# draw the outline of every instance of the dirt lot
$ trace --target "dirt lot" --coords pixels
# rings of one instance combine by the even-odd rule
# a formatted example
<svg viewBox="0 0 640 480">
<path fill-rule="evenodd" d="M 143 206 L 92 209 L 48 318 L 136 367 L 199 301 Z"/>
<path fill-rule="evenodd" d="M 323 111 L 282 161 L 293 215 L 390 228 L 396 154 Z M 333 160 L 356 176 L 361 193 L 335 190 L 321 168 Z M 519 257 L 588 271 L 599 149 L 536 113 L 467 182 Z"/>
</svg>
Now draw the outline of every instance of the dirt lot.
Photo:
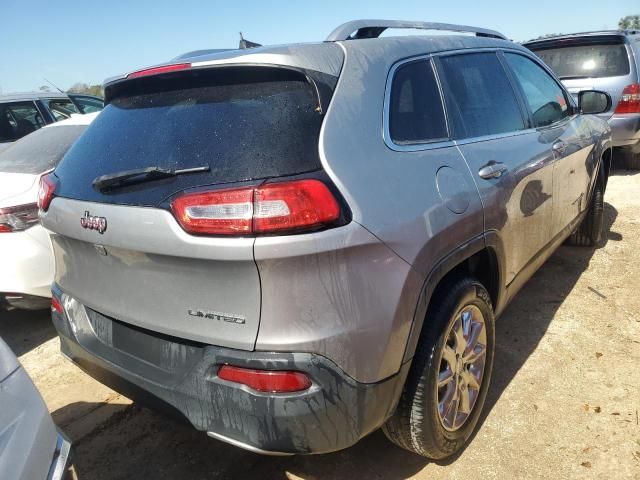
<svg viewBox="0 0 640 480">
<path fill-rule="evenodd" d="M 599 250 L 562 247 L 532 279 L 498 322 L 496 367 L 484 415 L 477 434 L 459 457 L 445 463 L 432 463 L 390 445 L 381 432 L 374 433 L 350 449 L 330 455 L 303 457 L 263 457 L 221 443 L 152 411 L 131 404 L 129 400 L 92 380 L 60 355 L 58 341 L 46 314 L 14 312 L 0 314 L 0 334 L 17 354 L 42 393 L 56 421 L 76 443 L 76 463 L 80 479 L 173 478 L 311 479 L 492 478 L 640 478 L 640 173 L 615 172 L 606 193 L 607 243 Z"/>
</svg>

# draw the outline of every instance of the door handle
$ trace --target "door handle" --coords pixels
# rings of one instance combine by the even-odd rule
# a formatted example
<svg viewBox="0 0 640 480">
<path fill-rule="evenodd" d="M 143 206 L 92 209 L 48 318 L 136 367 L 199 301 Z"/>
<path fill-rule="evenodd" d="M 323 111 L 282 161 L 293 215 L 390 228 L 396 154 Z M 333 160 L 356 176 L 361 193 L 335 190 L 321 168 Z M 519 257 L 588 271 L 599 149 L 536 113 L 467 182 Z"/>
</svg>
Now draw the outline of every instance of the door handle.
<svg viewBox="0 0 640 480">
<path fill-rule="evenodd" d="M 552 150 L 557 153 L 561 155 L 563 155 L 564 154 L 567 147 L 567 144 L 563 141 L 556 141 L 552 146 Z"/>
<path fill-rule="evenodd" d="M 481 178 L 486 179 L 490 179 L 497 178 L 501 177 L 504 172 L 507 171 L 507 166 L 502 163 L 492 161 L 487 164 L 479 169 L 478 174 Z"/>
</svg>

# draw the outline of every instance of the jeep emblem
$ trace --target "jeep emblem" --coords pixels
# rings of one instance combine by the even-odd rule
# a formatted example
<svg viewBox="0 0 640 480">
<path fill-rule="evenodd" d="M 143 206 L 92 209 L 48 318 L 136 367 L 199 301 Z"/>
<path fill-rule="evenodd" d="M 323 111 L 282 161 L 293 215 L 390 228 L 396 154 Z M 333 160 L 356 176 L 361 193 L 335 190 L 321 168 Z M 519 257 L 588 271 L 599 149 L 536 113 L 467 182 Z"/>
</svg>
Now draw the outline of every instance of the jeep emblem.
<svg viewBox="0 0 640 480">
<path fill-rule="evenodd" d="M 107 221 L 105 217 L 91 216 L 89 211 L 85 211 L 83 217 L 81 217 L 80 222 L 81 226 L 85 229 L 94 230 L 98 231 L 98 233 L 102 234 L 106 231 L 107 227 Z"/>
</svg>

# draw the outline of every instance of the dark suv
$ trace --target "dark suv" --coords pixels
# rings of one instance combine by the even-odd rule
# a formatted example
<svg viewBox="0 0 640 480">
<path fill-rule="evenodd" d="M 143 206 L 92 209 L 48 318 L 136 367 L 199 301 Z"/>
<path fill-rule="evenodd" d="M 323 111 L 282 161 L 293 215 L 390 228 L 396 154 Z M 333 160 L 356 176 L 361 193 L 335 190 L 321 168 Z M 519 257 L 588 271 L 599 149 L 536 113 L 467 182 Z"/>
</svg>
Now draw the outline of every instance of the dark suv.
<svg viewBox="0 0 640 480">
<path fill-rule="evenodd" d="M 94 377 L 133 398 L 154 401 L 181 414 L 207 435 L 253 451 L 271 454 L 320 453 L 346 448 L 380 426 L 397 445 L 427 457 L 442 458 L 461 450 L 478 421 L 490 381 L 495 349 L 494 321 L 525 282 L 562 242 L 596 246 L 601 236 L 603 200 L 611 159 L 611 138 L 608 123 L 592 115 L 610 108 L 608 94 L 582 91 L 577 103 L 536 55 L 494 31 L 473 27 L 415 22 L 363 20 L 340 25 L 325 42 L 251 49 L 187 58 L 123 75 L 105 83 L 106 107 L 51 174 L 42 178 L 40 194 L 41 221 L 51 232 L 56 264 L 52 314 L 64 354 Z M 377 37 L 388 28 L 465 31 L 472 35 Z"/>
</svg>

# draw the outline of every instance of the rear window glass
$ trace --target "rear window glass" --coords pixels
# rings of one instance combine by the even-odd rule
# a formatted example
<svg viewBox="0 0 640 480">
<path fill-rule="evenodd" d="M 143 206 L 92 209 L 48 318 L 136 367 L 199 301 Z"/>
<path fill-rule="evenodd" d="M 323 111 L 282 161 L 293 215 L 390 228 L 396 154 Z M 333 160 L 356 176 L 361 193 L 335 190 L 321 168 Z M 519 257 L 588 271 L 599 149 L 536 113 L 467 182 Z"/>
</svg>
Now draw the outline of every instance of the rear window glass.
<svg viewBox="0 0 640 480">
<path fill-rule="evenodd" d="M 540 50 L 534 49 L 535 53 L 552 69 L 560 79 L 581 78 L 594 78 L 629 75 L 630 70 L 626 48 L 624 44 L 595 44 L 591 45 L 583 45 L 567 46 Z"/>
<path fill-rule="evenodd" d="M 318 140 L 322 117 L 317 110 L 317 96 L 309 83 L 295 80 L 284 80 L 211 86 L 159 92 L 116 98 L 105 108 L 63 160 L 55 173 L 63 179 L 61 195 L 81 199 L 152 205 L 177 191 L 192 186 L 225 183 L 299 173 L 319 169 Z M 122 188 L 104 197 L 92 188 L 92 181 L 98 176 L 153 166 L 171 169 L 209 166 L 210 172 L 184 175 L 131 188 Z"/>
<path fill-rule="evenodd" d="M 73 143 L 82 133 L 86 129 L 86 125 L 68 125 L 43 128 L 19 140 L 0 153 L 0 172 L 38 174 L 55 167 Z"/>
<path fill-rule="evenodd" d="M 390 137 L 397 144 L 405 144 L 422 143 L 447 138 L 448 136 L 442 102 L 430 61 L 423 60 L 414 62 L 401 67 L 396 71 L 393 81 L 390 100 Z"/>
</svg>

